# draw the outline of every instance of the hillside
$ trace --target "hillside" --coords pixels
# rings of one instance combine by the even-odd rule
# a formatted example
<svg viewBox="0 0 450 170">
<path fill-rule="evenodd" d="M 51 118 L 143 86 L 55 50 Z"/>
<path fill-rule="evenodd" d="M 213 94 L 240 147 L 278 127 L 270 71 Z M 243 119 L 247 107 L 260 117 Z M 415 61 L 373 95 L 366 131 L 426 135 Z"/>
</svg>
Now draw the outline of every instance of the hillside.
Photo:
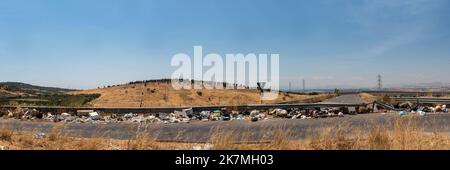
<svg viewBox="0 0 450 170">
<path fill-rule="evenodd" d="M 0 82 L 0 105 L 28 106 L 86 106 L 88 102 L 100 96 L 96 94 L 82 95 L 70 95 L 64 93 L 72 90 L 68 89 L 49 87 L 45 87 L 32 85 L 23 83 L 13 82 Z"/>
<path fill-rule="evenodd" d="M 162 81 L 163 82 L 152 81 L 150 82 L 142 82 L 96 89 L 66 92 L 69 94 L 100 94 L 101 96 L 88 104 L 98 107 L 155 107 L 188 106 L 224 105 L 249 104 L 260 104 L 260 99 L 259 92 L 255 89 L 229 90 L 174 90 L 170 83 Z M 281 93 L 278 99 L 274 101 L 266 102 L 264 103 L 278 103 L 291 101 L 314 102 L 327 98 L 327 95 L 306 95 Z"/>
<path fill-rule="evenodd" d="M 67 91 L 71 91 L 68 89 L 58 88 L 37 86 L 24 83 L 14 82 L 0 82 L 0 97 L 9 97 L 28 96 L 47 95 L 62 94 Z"/>
</svg>

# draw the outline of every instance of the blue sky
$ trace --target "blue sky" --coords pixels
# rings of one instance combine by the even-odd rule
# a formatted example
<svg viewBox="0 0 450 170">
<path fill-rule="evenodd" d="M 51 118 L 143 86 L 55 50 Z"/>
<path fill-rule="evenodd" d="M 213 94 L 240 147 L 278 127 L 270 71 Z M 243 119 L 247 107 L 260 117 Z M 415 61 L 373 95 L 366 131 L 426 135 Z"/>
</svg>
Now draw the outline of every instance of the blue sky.
<svg viewBox="0 0 450 170">
<path fill-rule="evenodd" d="M 385 85 L 392 85 L 437 82 L 449 83 L 450 61 L 450 0 L 350 0 L 346 1 L 322 0 L 184 0 L 1 0 L 0 8 L 0 81 L 18 81 L 40 85 L 73 88 L 89 88 L 138 80 L 169 77 L 176 68 L 170 66 L 171 57 L 177 53 L 192 53 L 194 45 L 202 45 L 205 53 L 279 53 L 281 66 L 280 77 L 283 87 L 291 81 L 295 87 L 300 85 L 301 79 L 305 79 L 309 88 L 356 87 L 375 87 L 377 73 L 383 74 Z"/>
</svg>

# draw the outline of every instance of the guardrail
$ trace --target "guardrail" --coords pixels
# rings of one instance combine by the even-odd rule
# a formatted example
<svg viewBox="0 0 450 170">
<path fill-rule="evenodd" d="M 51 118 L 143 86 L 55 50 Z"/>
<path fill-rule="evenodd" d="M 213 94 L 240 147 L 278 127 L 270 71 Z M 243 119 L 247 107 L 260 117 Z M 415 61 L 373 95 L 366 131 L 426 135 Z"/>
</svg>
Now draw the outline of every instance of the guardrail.
<svg viewBox="0 0 450 170">
<path fill-rule="evenodd" d="M 394 97 L 393 99 L 398 102 L 411 102 L 415 103 L 432 104 L 450 104 L 450 98 L 440 98 L 426 97 L 422 97 L 416 98 L 418 97 Z"/>
</svg>

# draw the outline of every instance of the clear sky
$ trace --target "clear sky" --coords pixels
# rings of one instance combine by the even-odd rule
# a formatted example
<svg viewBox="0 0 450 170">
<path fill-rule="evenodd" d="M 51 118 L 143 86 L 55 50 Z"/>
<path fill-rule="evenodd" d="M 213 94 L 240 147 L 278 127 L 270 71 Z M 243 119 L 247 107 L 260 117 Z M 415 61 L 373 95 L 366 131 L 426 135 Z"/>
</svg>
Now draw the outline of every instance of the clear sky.
<svg viewBox="0 0 450 170">
<path fill-rule="evenodd" d="M 297 87 L 304 78 L 309 88 L 338 87 L 376 87 L 376 74 L 383 74 L 385 84 L 389 85 L 434 82 L 450 83 L 450 1 L 446 0 L 296 0 L 66 0 L 0 0 L 0 81 L 17 81 L 39 85 L 72 88 L 94 88 L 100 86 L 139 80 L 169 77 L 176 68 L 170 66 L 171 57 L 177 53 L 193 53 L 193 45 L 202 45 L 205 53 L 212 52 L 221 54 L 232 53 L 280 53 L 282 87 L 290 81 Z"/>
</svg>

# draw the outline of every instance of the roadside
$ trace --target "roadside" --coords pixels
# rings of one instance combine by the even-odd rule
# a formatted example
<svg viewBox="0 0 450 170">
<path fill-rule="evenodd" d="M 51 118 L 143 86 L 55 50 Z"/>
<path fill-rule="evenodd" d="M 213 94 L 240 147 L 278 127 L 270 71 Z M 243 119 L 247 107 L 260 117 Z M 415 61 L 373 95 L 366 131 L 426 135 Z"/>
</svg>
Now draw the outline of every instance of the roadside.
<svg viewBox="0 0 450 170">
<path fill-rule="evenodd" d="M 264 121 L 255 123 L 245 122 L 224 122 L 218 123 L 202 122 L 192 123 L 187 128 L 185 124 L 171 124 L 160 127 L 153 126 L 141 127 L 130 127 L 131 125 L 122 124 L 113 126 L 96 124 L 90 125 L 82 124 L 78 126 L 62 124 L 29 122 L 6 120 L 0 120 L 3 127 L 0 127 L 0 149 L 14 149 L 87 150 L 143 150 L 168 149 L 173 150 L 180 149 L 195 150 L 236 149 L 240 150 L 245 149 L 300 150 L 345 149 L 408 149 L 450 149 L 450 138 L 446 124 L 450 121 L 450 116 L 446 114 L 430 115 L 426 118 L 412 115 L 399 117 L 392 114 L 355 115 L 350 118 L 337 118 L 306 120 L 285 120 L 281 119 Z M 177 140 L 169 141 L 160 139 L 165 136 L 175 139 L 192 139 L 190 140 Z M 378 116 L 373 118 L 380 121 L 364 121 L 369 116 Z M 75 133 L 80 131 L 89 132 L 82 135 Z M 113 134 L 118 135 L 127 138 L 115 138 Z M 205 141 L 191 140 L 199 137 Z M 12 124 L 17 128 L 11 128 Z M 127 131 L 123 127 L 128 127 Z M 39 123 L 40 127 L 36 127 Z"/>
</svg>

